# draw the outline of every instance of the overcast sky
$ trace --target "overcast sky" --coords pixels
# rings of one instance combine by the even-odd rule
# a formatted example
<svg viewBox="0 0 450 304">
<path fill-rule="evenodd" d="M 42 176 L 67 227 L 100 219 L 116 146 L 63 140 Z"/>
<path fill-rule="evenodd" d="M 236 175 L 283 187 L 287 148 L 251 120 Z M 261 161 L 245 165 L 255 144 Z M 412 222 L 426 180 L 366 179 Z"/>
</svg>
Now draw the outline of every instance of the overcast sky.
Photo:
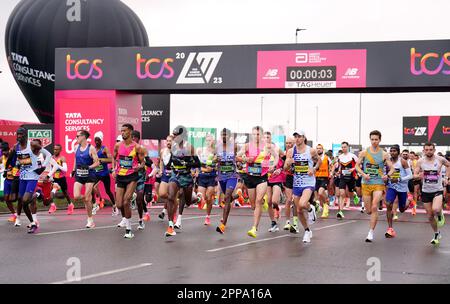
<svg viewBox="0 0 450 304">
<path fill-rule="evenodd" d="M 438 39 L 450 39 L 448 20 L 450 0 L 435 0 L 427 2 L 416 0 L 384 0 L 372 1 L 350 0 L 288 0 L 284 1 L 242 0 L 121 0 L 136 12 L 143 22 L 147 30 L 151 46 L 216 45 L 241 44 L 271 44 L 295 42 L 295 29 L 299 27 L 308 29 L 299 34 L 299 42 L 310 43 Z M 172 95 L 171 127 L 180 124 L 195 127 L 229 127 L 234 131 L 247 132 L 253 125 L 261 123 L 261 101 L 263 96 L 263 126 L 270 130 L 276 125 L 283 125 L 286 131 L 292 132 L 294 124 L 294 95 L 256 95 Z M 372 129 L 379 129 L 383 134 L 383 144 L 402 143 L 402 116 L 450 115 L 450 93 L 418 93 L 414 94 L 362 94 L 362 145 L 369 145 L 368 134 Z M 351 143 L 358 143 L 359 125 L 359 94 L 298 94 L 298 125 L 306 131 L 308 138 L 316 142 L 316 137 L 330 149 L 332 144 L 345 140 Z M 0 118 L 36 122 L 36 117 L 14 81 L 7 65 L 4 46 L 4 33 L 8 16 L 19 0 L 0 0 L 0 68 L 3 72 L 0 76 Z M 316 113 L 317 109 L 319 125 L 316 135 Z"/>
</svg>

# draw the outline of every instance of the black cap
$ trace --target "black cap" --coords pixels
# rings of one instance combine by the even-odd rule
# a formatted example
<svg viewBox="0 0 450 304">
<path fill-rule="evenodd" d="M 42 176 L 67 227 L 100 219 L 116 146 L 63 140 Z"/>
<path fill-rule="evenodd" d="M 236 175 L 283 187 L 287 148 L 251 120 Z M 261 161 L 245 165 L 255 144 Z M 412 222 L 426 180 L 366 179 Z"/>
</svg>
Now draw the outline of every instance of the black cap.
<svg viewBox="0 0 450 304">
<path fill-rule="evenodd" d="M 19 127 L 16 132 L 16 133 L 27 134 L 27 130 L 25 128 L 21 127 Z"/>
</svg>

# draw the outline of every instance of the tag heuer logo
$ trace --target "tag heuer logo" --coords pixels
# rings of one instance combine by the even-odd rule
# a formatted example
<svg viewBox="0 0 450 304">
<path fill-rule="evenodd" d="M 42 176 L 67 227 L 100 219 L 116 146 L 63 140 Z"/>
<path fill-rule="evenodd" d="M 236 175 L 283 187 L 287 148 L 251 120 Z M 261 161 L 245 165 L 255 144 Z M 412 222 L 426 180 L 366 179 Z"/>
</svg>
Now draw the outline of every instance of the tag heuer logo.
<svg viewBox="0 0 450 304">
<path fill-rule="evenodd" d="M 42 147 L 46 147 L 52 143 L 52 130 L 28 130 L 28 138 L 31 140 L 36 139 L 40 139 L 42 143 Z"/>
</svg>

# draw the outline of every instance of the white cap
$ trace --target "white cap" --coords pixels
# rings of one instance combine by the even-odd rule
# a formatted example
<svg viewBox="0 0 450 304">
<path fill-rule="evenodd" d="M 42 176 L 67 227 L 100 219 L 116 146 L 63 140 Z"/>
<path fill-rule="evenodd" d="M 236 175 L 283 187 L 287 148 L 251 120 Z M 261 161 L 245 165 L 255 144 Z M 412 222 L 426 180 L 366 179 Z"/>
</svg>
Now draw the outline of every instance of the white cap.
<svg viewBox="0 0 450 304">
<path fill-rule="evenodd" d="M 117 136 L 116 141 L 122 141 L 123 140 L 122 135 L 118 135 L 118 138 Z"/>
<path fill-rule="evenodd" d="M 305 136 L 305 132 L 302 130 L 296 130 L 298 131 L 294 131 L 293 136 L 297 135 L 304 136 Z"/>
<path fill-rule="evenodd" d="M 104 137 L 104 136 L 102 131 L 99 131 L 94 134 L 94 139 L 97 138 L 99 138 L 102 142 Z"/>
</svg>

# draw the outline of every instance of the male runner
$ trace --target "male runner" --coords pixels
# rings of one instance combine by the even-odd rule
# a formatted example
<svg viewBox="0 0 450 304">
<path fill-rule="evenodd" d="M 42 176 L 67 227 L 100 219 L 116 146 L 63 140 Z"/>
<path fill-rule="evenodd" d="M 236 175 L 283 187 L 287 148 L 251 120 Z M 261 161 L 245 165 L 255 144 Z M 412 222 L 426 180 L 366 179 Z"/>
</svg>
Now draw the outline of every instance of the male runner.
<svg viewBox="0 0 450 304">
<path fill-rule="evenodd" d="M 92 190 L 96 180 L 95 169 L 99 164 L 97 153 L 94 147 L 86 141 L 90 135 L 89 131 L 83 130 L 77 131 L 77 139 L 78 147 L 76 151 L 74 165 L 71 176 L 75 176 L 74 191 L 74 199 L 79 201 L 83 199 L 87 213 L 88 218 L 87 221 L 86 228 L 94 228 L 95 224 L 93 219 L 92 208 Z M 85 187 L 84 200 L 81 192 L 83 185 Z"/>
<path fill-rule="evenodd" d="M 292 134 L 296 140 L 294 147 L 289 150 L 286 158 L 285 169 L 289 168 L 293 163 L 294 167 L 294 187 L 293 189 L 294 201 L 300 221 L 305 231 L 303 239 L 303 243 L 311 243 L 312 232 L 308 226 L 316 222 L 316 217 L 315 208 L 311 206 L 310 202 L 313 195 L 316 183 L 315 174 L 321 165 L 322 160 L 318 155 L 316 150 L 307 146 L 307 140 L 304 131 L 297 131 Z M 304 211 L 308 211 L 308 222 L 305 217 Z"/>
<path fill-rule="evenodd" d="M 113 168 L 117 169 L 113 173 L 113 177 L 116 181 L 116 206 L 124 211 L 125 218 L 124 222 L 126 230 L 124 238 L 130 239 L 134 238 L 131 227 L 131 216 L 132 218 L 131 202 L 132 196 L 136 189 L 137 183 L 140 177 L 138 172 L 144 168 L 145 164 L 145 149 L 132 140 L 131 134 L 134 129 L 131 124 L 123 124 L 121 128 L 121 135 L 123 140 L 115 144 L 114 148 L 113 163 Z"/>
<path fill-rule="evenodd" d="M 350 199 L 351 202 L 354 198 L 354 193 L 355 185 L 357 174 L 355 166 L 358 158 L 354 153 L 349 152 L 349 146 L 348 142 L 341 142 L 341 146 L 343 153 L 338 157 L 339 161 L 340 170 L 339 185 L 340 192 L 339 197 L 339 202 L 337 216 L 338 219 L 344 219 L 343 209 L 345 204 L 345 199 L 346 197 Z"/>
<path fill-rule="evenodd" d="M 166 139 L 166 147 L 160 150 L 160 161 L 159 166 L 161 174 L 161 180 L 158 193 L 159 199 L 163 202 L 164 206 L 162 212 L 158 216 L 162 221 L 167 213 L 168 207 L 168 187 L 170 178 L 172 174 L 171 161 L 170 163 L 171 157 L 171 152 L 173 136 L 169 135 Z"/>
<path fill-rule="evenodd" d="M 316 177 L 316 182 L 315 189 L 318 198 L 323 209 L 321 217 L 326 219 L 329 215 L 328 201 L 328 197 L 327 190 L 329 182 L 331 169 L 331 162 L 328 157 L 324 152 L 323 146 L 320 143 L 316 148 L 317 153 L 321 160 L 321 164 L 317 171 L 315 175 Z"/>
<path fill-rule="evenodd" d="M 61 144 L 54 144 L 54 154 L 52 157 L 56 164 L 53 166 L 57 166 L 57 169 L 53 176 L 54 186 L 51 192 L 52 199 L 54 199 L 56 192 L 60 189 L 65 197 L 68 203 L 67 214 L 69 215 L 73 214 L 74 208 L 74 204 L 73 204 L 67 191 L 68 189 L 66 177 L 67 169 L 68 171 L 67 165 L 66 158 L 60 154 L 62 149 Z M 53 214 L 57 210 L 56 206 L 53 202 L 48 212 Z"/>
<path fill-rule="evenodd" d="M 15 149 L 10 149 L 9 144 L 6 142 L 1 143 L 2 149 L 2 162 L 4 166 L 4 170 L 3 177 L 5 178 L 4 183 L 4 189 L 3 191 L 6 204 L 12 215 L 8 220 L 8 222 L 16 223 L 17 215 L 15 211 L 13 204 L 17 199 L 19 188 L 19 180 L 20 174 L 19 167 L 17 161 L 17 157 Z M 18 223 L 20 226 L 20 221 Z"/>
<path fill-rule="evenodd" d="M 283 229 L 286 230 L 290 230 L 291 225 L 295 233 L 298 229 L 298 221 L 297 212 L 296 208 L 292 208 L 293 212 L 293 218 L 292 225 L 290 221 L 291 215 L 291 206 L 293 203 L 293 196 L 292 192 L 294 175 L 293 176 L 294 168 L 293 166 L 288 167 L 288 168 L 284 166 L 284 171 L 286 178 L 284 185 L 286 199 L 285 208 L 285 213 L 286 221 L 285 225 Z M 287 151 L 292 148 L 295 144 L 295 139 L 292 135 L 286 139 L 285 147 L 286 145 L 286 154 L 282 157 L 285 164 L 286 158 Z"/>
<path fill-rule="evenodd" d="M 435 155 L 435 145 L 429 142 L 424 145 L 423 150 L 424 154 L 423 158 L 419 159 L 414 171 L 414 177 L 422 179 L 422 202 L 424 203 L 424 207 L 427 213 L 429 221 L 434 232 L 434 236 L 430 243 L 438 246 L 442 237 L 441 232 L 437 229 L 442 227 L 445 223 L 445 217 L 443 211 L 443 188 L 442 177 L 440 173 L 443 166 L 450 168 L 450 162 L 445 158 Z M 448 182 L 450 175 L 450 170 L 447 170 L 446 177 L 446 181 Z"/>
<path fill-rule="evenodd" d="M 377 130 L 373 130 L 369 135 L 371 143 L 370 147 L 360 152 L 356 165 L 356 170 L 360 173 L 363 178 L 362 183 L 362 191 L 364 204 L 367 214 L 371 215 L 370 224 L 370 228 L 365 242 L 372 242 L 374 238 L 374 230 L 378 220 L 378 204 L 381 200 L 385 189 L 385 183 L 389 177 L 390 179 L 395 171 L 395 170 L 388 154 L 378 146 L 381 140 L 381 133 Z M 389 169 L 389 171 L 385 176 L 383 170 L 386 164 Z M 364 170 L 360 168 L 362 164 Z"/>
<path fill-rule="evenodd" d="M 400 148 L 399 145 L 395 145 L 390 148 L 390 158 L 392 163 L 395 170 L 392 176 L 388 181 L 388 184 L 386 194 L 386 198 L 387 210 L 386 215 L 388 224 L 388 228 L 385 234 L 386 238 L 392 238 L 396 236 L 396 232 L 393 228 L 393 219 L 395 208 L 396 208 L 395 201 L 398 201 L 398 205 L 401 213 L 403 213 L 408 207 L 406 203 L 407 202 L 408 182 L 412 177 L 412 172 L 406 159 L 400 158 L 399 157 Z"/>
</svg>

